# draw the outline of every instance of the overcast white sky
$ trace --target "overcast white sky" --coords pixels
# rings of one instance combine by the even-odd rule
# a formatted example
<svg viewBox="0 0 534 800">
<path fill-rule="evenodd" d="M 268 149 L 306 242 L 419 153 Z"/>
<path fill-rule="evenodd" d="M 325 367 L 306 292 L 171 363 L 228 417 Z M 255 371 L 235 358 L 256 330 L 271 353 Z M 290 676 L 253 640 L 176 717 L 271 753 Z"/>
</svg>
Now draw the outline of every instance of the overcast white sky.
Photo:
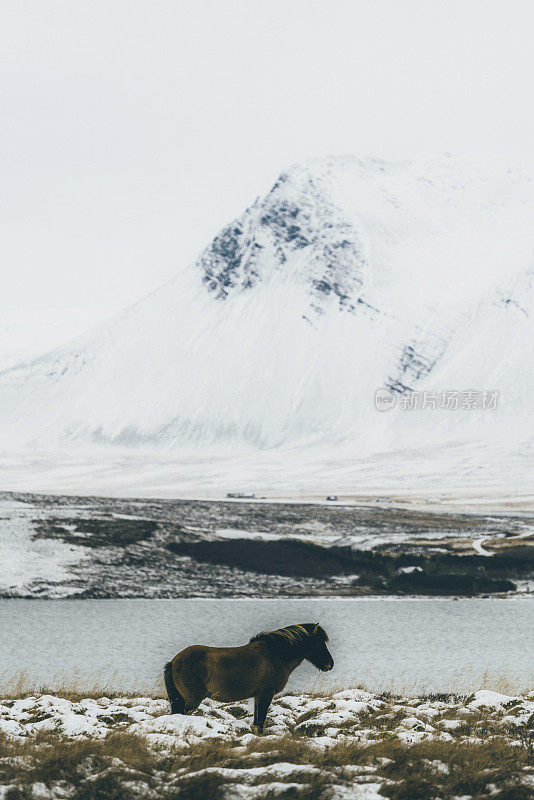
<svg viewBox="0 0 534 800">
<path fill-rule="evenodd" d="M 509 156 L 511 160 L 531 160 L 534 138 L 534 4 L 529 0 L 323 0 L 3 0 L 0 6 L 0 27 L 4 41 L 0 56 L 1 123 L 0 128 L 0 311 L 55 306 L 114 307 L 128 304 L 171 277 L 206 245 L 214 233 L 267 189 L 287 165 L 312 156 L 345 153 L 393 158 L 445 151 Z"/>
</svg>

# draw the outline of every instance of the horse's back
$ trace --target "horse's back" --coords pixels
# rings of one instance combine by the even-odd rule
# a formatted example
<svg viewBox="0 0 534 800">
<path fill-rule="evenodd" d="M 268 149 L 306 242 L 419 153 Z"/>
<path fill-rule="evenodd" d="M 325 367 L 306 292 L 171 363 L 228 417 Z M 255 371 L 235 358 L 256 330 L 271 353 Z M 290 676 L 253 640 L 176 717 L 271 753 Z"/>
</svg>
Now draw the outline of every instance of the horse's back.
<svg viewBox="0 0 534 800">
<path fill-rule="evenodd" d="M 179 652 L 172 661 L 173 664 L 178 663 L 183 664 L 195 662 L 204 658 L 209 650 L 214 649 L 207 646 L 201 645 L 192 645 Z"/>
</svg>

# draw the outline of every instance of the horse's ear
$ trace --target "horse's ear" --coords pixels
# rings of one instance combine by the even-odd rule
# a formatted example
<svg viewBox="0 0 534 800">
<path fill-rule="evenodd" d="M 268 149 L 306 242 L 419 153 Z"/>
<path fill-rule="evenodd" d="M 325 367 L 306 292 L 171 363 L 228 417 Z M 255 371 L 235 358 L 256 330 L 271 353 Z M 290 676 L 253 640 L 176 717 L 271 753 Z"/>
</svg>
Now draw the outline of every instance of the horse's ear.
<svg viewBox="0 0 534 800">
<path fill-rule="evenodd" d="M 320 625 L 321 624 L 317 623 L 314 628 L 313 630 L 313 634 L 311 635 L 315 635 L 318 631 L 320 627 Z"/>
</svg>

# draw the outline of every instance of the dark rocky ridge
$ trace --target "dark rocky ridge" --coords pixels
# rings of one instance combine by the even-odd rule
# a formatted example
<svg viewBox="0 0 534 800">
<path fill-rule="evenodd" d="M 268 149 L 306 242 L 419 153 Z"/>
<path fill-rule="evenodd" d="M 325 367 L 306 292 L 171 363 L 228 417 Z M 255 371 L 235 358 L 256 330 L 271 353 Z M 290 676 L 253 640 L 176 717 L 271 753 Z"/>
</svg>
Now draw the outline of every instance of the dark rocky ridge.
<svg viewBox="0 0 534 800">
<path fill-rule="evenodd" d="M 523 516 L 493 516 L 415 512 L 394 508 L 248 502 L 212 502 L 177 500 L 147 500 L 49 496 L 0 493 L 1 533 L 24 523 L 37 547 L 41 541 L 72 549 L 72 559 L 66 566 L 68 576 L 58 580 L 33 575 L 30 558 L 26 583 L 16 588 L 0 585 L 0 594 L 5 597 L 192 597 L 357 596 L 373 594 L 444 594 L 467 595 L 524 590 L 534 577 L 533 521 Z M 474 545 L 484 539 L 484 551 Z"/>
</svg>

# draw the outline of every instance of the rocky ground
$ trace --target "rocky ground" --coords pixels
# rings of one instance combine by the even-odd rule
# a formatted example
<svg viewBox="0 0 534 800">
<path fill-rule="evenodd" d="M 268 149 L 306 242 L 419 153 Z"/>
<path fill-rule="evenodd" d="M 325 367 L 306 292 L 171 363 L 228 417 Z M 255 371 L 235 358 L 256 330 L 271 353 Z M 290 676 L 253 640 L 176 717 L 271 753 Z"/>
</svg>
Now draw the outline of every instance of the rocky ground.
<svg viewBox="0 0 534 800">
<path fill-rule="evenodd" d="M 273 701 L 263 737 L 251 734 L 251 709 L 248 703 L 220 704 L 206 700 L 193 716 L 171 716 L 165 699 L 144 697 L 97 697 L 41 695 L 0 699 L 0 797 L 6 800 L 50 800 L 54 798 L 131 800 L 154 798 L 213 800 L 280 798 L 427 800 L 441 799 L 496 798 L 500 800 L 521 800 L 534 797 L 534 692 L 518 698 L 484 690 L 465 698 L 451 695 L 403 698 L 351 689 L 328 695 L 284 695 Z"/>
<path fill-rule="evenodd" d="M 128 597 L 253 597 L 394 594 L 467 596 L 524 592 L 534 588 L 534 519 L 527 514 L 511 513 L 489 516 L 461 513 L 434 513 L 390 507 L 385 497 L 377 507 L 361 507 L 339 504 L 285 504 L 255 501 L 245 502 L 113 499 L 2 493 L 0 497 L 0 597 L 66 597 L 91 598 Z"/>
</svg>

